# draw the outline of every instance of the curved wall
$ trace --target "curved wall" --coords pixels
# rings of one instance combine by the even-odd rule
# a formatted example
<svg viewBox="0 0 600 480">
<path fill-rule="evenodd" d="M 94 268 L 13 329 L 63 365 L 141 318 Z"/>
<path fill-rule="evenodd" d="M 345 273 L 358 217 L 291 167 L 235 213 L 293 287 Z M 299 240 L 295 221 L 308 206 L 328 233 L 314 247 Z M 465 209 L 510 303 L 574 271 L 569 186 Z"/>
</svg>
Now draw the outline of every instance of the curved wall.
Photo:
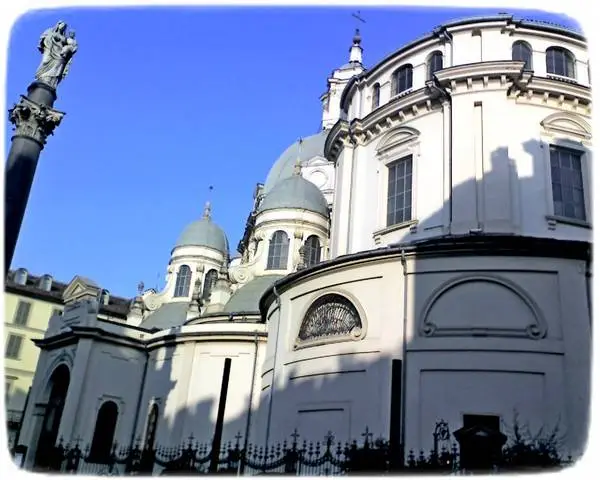
<svg viewBox="0 0 600 480">
<path fill-rule="evenodd" d="M 345 96 L 351 110 L 361 114 L 350 123 L 339 121 L 327 139 L 326 154 L 336 165 L 336 185 L 332 223 L 331 258 L 399 242 L 418 240 L 445 234 L 484 233 L 512 233 L 521 235 L 590 241 L 591 203 L 590 182 L 591 140 L 590 118 L 591 104 L 585 43 L 567 36 L 525 28 L 510 28 L 500 21 L 449 28 L 451 39 L 427 39 L 383 61 L 348 88 Z M 550 149 L 557 148 L 574 152 L 579 159 L 585 214 L 576 218 L 557 214 L 554 205 Z M 412 159 L 412 177 L 396 188 L 404 188 L 403 203 L 411 205 L 408 218 L 391 222 L 387 220 L 390 171 L 396 161 L 407 157 Z M 566 48 L 574 55 L 574 80 L 545 73 L 545 50 L 551 46 Z M 406 63 L 414 66 L 412 88 L 390 98 L 391 74 Z M 524 68 L 524 62 L 510 60 L 513 42 L 525 40 L 532 46 L 533 73 Z M 426 83 L 426 62 L 433 51 L 444 52 L 444 68 L 436 72 L 433 81 Z M 381 85 L 381 105 L 372 112 L 369 93 L 376 82 Z M 473 38 L 482 38 L 481 50 L 476 50 Z"/>
<path fill-rule="evenodd" d="M 486 254 L 429 253 L 385 251 L 354 260 L 352 256 L 334 266 L 322 265 L 279 285 L 281 307 L 273 295 L 266 297 L 265 308 L 268 312 L 269 339 L 262 371 L 261 411 L 253 431 L 257 441 L 262 442 L 268 429 L 270 442 L 285 439 L 294 429 L 311 440 L 320 440 L 330 429 L 340 442 L 360 438 L 366 427 L 377 437 L 389 438 L 404 431 L 407 449 L 432 449 L 431 436 L 436 422 L 444 418 L 453 432 L 462 427 L 463 414 L 498 415 L 504 428 L 510 428 L 515 412 L 535 430 L 543 426 L 551 430 L 558 422 L 567 436 L 567 450 L 581 453 L 586 436 L 589 393 L 589 352 L 590 318 L 587 305 L 584 260 L 517 254 L 498 257 L 493 253 L 502 243 L 488 245 Z M 334 291 L 351 299 L 360 314 L 364 330 L 359 338 L 323 338 L 321 344 L 296 348 L 297 336 L 306 311 L 317 298 Z M 404 368 L 400 387 L 404 402 L 392 399 L 392 362 L 400 360 Z"/>
</svg>

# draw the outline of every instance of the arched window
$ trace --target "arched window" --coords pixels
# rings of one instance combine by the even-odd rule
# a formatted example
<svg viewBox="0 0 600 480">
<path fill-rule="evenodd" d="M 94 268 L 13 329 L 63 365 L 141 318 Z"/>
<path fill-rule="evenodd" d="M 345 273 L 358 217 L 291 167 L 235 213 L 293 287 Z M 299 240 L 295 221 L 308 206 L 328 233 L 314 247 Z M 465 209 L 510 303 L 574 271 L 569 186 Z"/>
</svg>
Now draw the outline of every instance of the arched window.
<svg viewBox="0 0 600 480">
<path fill-rule="evenodd" d="M 567 50 L 560 47 L 549 47 L 546 52 L 546 68 L 548 74 L 553 74 L 571 78 L 575 78 L 574 65 L 574 56 Z"/>
<path fill-rule="evenodd" d="M 158 419 L 158 405 L 154 403 L 151 408 L 148 417 L 146 431 L 144 446 L 144 449 L 150 449 L 154 447 L 154 445 L 156 434 L 156 430 Z"/>
<path fill-rule="evenodd" d="M 412 79 L 413 69 L 412 65 L 408 64 L 400 67 L 393 75 L 392 81 L 393 83 L 393 91 L 395 95 L 399 94 L 412 88 Z"/>
<path fill-rule="evenodd" d="M 305 315 L 300 328 L 298 336 L 298 343 L 316 340 L 324 337 L 351 336 L 355 338 L 359 338 L 362 332 L 362 325 L 358 311 L 351 301 L 344 296 L 337 294 L 326 294 L 316 300 L 309 308 Z"/>
<path fill-rule="evenodd" d="M 189 295 L 189 292 L 191 280 L 191 271 L 190 267 L 186 265 L 182 265 L 177 273 L 177 277 L 174 296 L 177 297 L 185 297 Z"/>
<path fill-rule="evenodd" d="M 98 413 L 92 441 L 89 456 L 91 463 L 104 463 L 109 459 L 113 444 L 115 434 L 118 415 L 118 408 L 115 402 L 111 401 L 106 401 L 100 408 Z"/>
<path fill-rule="evenodd" d="M 372 110 L 374 110 L 379 107 L 380 101 L 380 85 L 381 84 L 377 83 L 373 86 L 372 93 Z"/>
<path fill-rule="evenodd" d="M 443 54 L 439 51 L 435 51 L 430 55 L 429 60 L 427 66 L 427 73 L 430 80 L 434 78 L 434 73 L 442 69 L 443 69 Z"/>
<path fill-rule="evenodd" d="M 204 299 L 208 299 L 213 288 L 216 283 L 218 276 L 218 272 L 214 269 L 210 269 L 207 273 L 204 280 L 204 284 L 203 288 L 202 297 Z"/>
<path fill-rule="evenodd" d="M 269 247 L 267 263 L 267 270 L 285 270 L 287 267 L 289 244 L 289 239 L 287 235 L 284 231 L 279 230 L 274 233 L 271 239 Z"/>
<path fill-rule="evenodd" d="M 532 70 L 532 50 L 528 43 L 523 41 L 518 41 L 513 44 L 512 49 L 512 61 L 521 61 L 525 62 L 524 70 Z"/>
<path fill-rule="evenodd" d="M 321 247 L 320 242 L 317 236 L 311 234 L 306 240 L 304 244 L 305 249 L 304 254 L 304 261 L 306 266 L 309 267 L 315 265 L 319 263 L 321 258 Z"/>
</svg>

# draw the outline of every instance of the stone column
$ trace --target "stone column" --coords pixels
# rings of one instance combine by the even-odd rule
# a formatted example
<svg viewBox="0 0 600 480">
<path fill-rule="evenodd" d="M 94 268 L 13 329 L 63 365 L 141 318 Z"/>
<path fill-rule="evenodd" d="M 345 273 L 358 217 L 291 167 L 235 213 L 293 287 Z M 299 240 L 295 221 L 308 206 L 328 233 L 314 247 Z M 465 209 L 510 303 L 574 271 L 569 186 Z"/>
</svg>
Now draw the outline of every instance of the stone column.
<svg viewBox="0 0 600 480">
<path fill-rule="evenodd" d="M 5 203 L 5 275 L 9 270 L 18 238 L 40 154 L 48 137 L 61 122 L 64 113 L 53 109 L 58 84 L 67 74 L 71 60 L 77 48 L 73 31 L 67 35 L 65 22 L 58 22 L 56 26 L 44 31 L 38 47 L 43 56 L 35 76 L 36 80 L 28 88 L 27 96 L 21 96 L 20 101 L 9 110 L 9 120 L 13 125 L 15 132 L 11 140 L 11 146 L 6 165 Z"/>
</svg>

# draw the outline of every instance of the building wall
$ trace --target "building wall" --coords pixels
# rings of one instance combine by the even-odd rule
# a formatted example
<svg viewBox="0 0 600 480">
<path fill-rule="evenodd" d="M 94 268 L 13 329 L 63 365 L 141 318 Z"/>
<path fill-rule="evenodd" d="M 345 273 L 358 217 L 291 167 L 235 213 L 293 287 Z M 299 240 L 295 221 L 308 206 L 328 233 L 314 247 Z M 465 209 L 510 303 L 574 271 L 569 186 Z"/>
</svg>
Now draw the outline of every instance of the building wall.
<svg viewBox="0 0 600 480">
<path fill-rule="evenodd" d="M 26 396 L 32 382 L 39 354 L 38 349 L 31 340 L 43 337 L 49 320 L 55 309 L 61 310 L 62 306 L 58 303 L 48 301 L 11 293 L 5 293 L 4 297 L 5 303 L 4 339 L 5 355 L 5 376 L 6 386 L 10 385 L 6 407 L 8 412 L 21 412 L 24 406 Z M 20 351 L 17 358 L 7 358 L 6 349 L 10 335 L 20 336 L 22 338 Z M 20 301 L 30 303 L 30 309 L 26 325 L 16 325 L 14 320 Z"/>
<path fill-rule="evenodd" d="M 584 90 L 574 90 L 572 85 L 546 73 L 545 52 L 551 45 L 566 48 L 575 56 L 575 83 L 589 87 L 587 67 L 588 59 L 584 43 L 561 35 L 524 29 L 511 29 L 501 22 L 448 28 L 454 38 L 427 40 L 399 54 L 393 55 L 369 72 L 366 78 L 350 91 L 348 102 L 355 104 L 377 82 L 382 89 L 380 106 L 373 111 L 368 97 L 363 110 L 367 112 L 350 131 L 355 138 L 346 138 L 331 159 L 336 163 L 336 189 L 334 198 L 331 246 L 332 257 L 366 250 L 402 241 L 415 241 L 443 234 L 462 234 L 477 230 L 486 233 L 512 233 L 524 235 L 589 241 L 591 214 L 590 176 L 591 148 L 590 108 L 579 100 Z M 549 149 L 552 144 L 581 151 L 587 217 L 585 222 L 571 222 L 554 218 Z M 413 156 L 412 193 L 412 216 L 408 222 L 387 226 L 387 165 L 408 155 Z M 478 64 L 473 62 L 510 62 L 512 43 L 525 39 L 533 49 L 533 82 L 547 81 L 546 93 L 515 94 L 512 87 L 529 81 L 529 73 L 512 74 L 510 64 Z M 425 89 L 427 59 L 436 50 L 444 53 L 444 70 L 435 73 L 440 85 L 450 93 L 451 101 L 439 100 L 439 91 Z M 389 94 L 392 73 L 405 64 L 413 64 L 413 88 L 394 96 Z M 328 140 L 329 145 L 344 136 L 334 131 Z M 483 46 L 481 52 L 475 43 L 481 41 Z M 485 74 L 478 73 L 480 69 L 487 69 Z"/>
<path fill-rule="evenodd" d="M 265 347 L 265 339 L 259 335 L 254 342 L 254 331 L 263 332 L 264 326 L 248 324 L 217 324 L 203 325 L 183 326 L 182 337 L 174 344 L 159 344 L 165 332 L 156 334 L 153 340 L 157 342 L 155 347 L 150 346 L 149 362 L 139 415 L 137 435 L 145 439 L 147 424 L 147 419 L 153 404 L 157 404 L 159 411 L 156 438 L 156 445 L 177 445 L 192 434 L 199 443 L 211 442 L 215 431 L 226 357 L 231 359 L 226 408 L 224 413 L 223 440 L 233 440 L 237 434 L 245 435 L 247 415 L 253 381 L 254 385 L 253 409 L 258 405 L 259 385 L 252 377 L 256 351 L 256 376 L 258 377 Z M 223 339 L 228 332 L 236 332 L 237 338 Z"/>
<path fill-rule="evenodd" d="M 432 449 L 431 437 L 436 421 L 447 420 L 452 432 L 462 427 L 462 414 L 500 415 L 504 432 L 513 424 L 515 410 L 534 432 L 542 426 L 550 430 L 558 423 L 566 434 L 568 451 L 581 453 L 587 432 L 587 402 L 589 398 L 590 318 L 587 307 L 583 261 L 548 258 L 512 257 L 455 257 L 450 254 L 424 260 L 408 254 L 404 271 L 400 255 L 381 254 L 377 259 L 355 263 L 351 262 L 309 275 L 281 289 L 281 309 L 271 304 L 269 342 L 263 367 L 260 424 L 255 426 L 257 441 L 262 441 L 269 424 L 270 441 L 284 440 L 295 427 L 316 440 L 330 429 L 339 441 L 359 439 L 366 426 L 376 436 L 390 438 L 392 410 L 401 410 L 401 403 L 391 404 L 391 360 L 403 360 L 406 371 L 401 389 L 405 396 L 405 432 L 407 449 Z M 322 295 L 332 292 L 340 293 L 353 301 L 361 316 L 364 331 L 361 337 L 294 349 L 299 327 L 310 304 Z M 434 325 L 432 334 L 426 326 Z"/>
</svg>

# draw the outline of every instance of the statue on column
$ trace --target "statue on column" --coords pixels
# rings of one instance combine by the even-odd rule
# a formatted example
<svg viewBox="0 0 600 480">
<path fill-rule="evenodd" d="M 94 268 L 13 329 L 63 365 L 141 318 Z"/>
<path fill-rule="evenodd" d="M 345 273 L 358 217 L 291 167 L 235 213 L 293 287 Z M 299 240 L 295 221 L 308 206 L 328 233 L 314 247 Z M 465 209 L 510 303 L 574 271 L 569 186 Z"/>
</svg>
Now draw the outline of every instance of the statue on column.
<svg viewBox="0 0 600 480">
<path fill-rule="evenodd" d="M 71 61 L 77 50 L 77 44 L 74 31 L 67 33 L 67 23 L 59 21 L 55 26 L 46 30 L 41 36 L 38 48 L 42 55 L 42 60 L 36 72 L 35 77 L 38 81 L 54 88 L 63 80 L 68 73 Z"/>
</svg>

